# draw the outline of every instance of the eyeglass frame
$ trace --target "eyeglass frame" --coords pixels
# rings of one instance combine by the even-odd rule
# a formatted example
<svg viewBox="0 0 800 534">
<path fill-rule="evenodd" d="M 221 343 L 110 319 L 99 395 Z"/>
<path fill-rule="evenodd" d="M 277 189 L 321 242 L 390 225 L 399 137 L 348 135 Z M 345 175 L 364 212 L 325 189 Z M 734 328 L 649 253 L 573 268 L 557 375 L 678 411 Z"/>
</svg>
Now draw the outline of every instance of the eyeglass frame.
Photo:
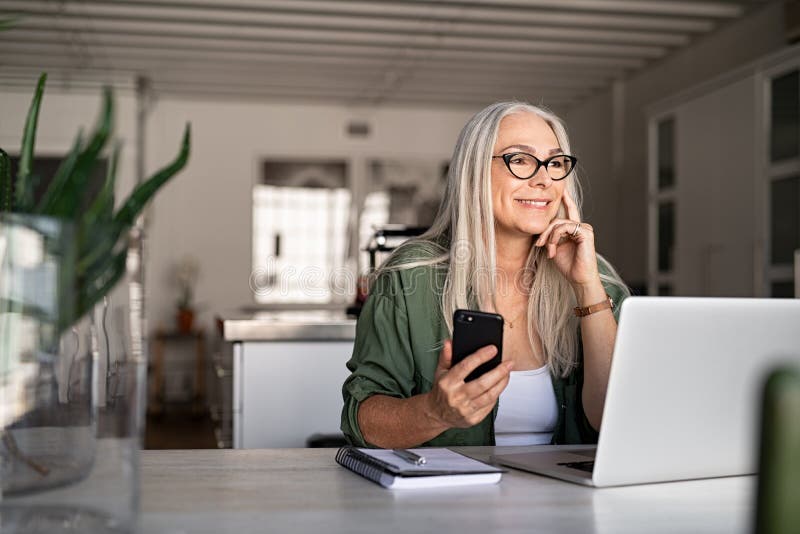
<svg viewBox="0 0 800 534">
<path fill-rule="evenodd" d="M 503 160 L 510 173 L 516 178 L 522 180 L 528 180 L 534 176 L 543 165 L 545 167 L 545 171 L 549 178 L 554 181 L 559 181 L 564 179 L 570 175 L 574 170 L 577 164 L 578 160 L 576 157 L 565 154 L 558 154 L 550 157 L 543 161 L 538 159 L 536 156 L 525 152 L 513 152 L 495 156 L 492 156 L 492 159 L 499 158 Z M 521 154 L 528 156 L 534 159 L 537 163 L 537 165 L 533 172 L 528 177 L 521 177 L 515 174 L 510 165 L 510 160 L 515 156 Z M 549 173 L 549 171 L 546 165 L 554 159 L 561 157 L 571 160 L 572 165 L 569 171 L 561 178 L 553 178 Z"/>
</svg>

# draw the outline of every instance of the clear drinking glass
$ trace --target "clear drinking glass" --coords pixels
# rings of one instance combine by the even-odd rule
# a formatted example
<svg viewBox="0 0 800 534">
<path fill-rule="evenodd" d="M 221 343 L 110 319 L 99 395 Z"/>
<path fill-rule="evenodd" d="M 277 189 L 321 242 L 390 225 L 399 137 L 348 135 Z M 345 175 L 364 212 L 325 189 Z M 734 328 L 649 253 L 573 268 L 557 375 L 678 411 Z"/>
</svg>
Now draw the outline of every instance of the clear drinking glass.
<svg viewBox="0 0 800 534">
<path fill-rule="evenodd" d="M 76 324 L 66 325 L 63 319 L 76 301 L 74 233 L 70 224 L 55 219 L 18 215 L 1 215 L 0 220 L 0 422 L 3 426 L 0 448 L 0 529 L 3 533 L 134 532 L 138 514 L 139 479 L 138 454 L 141 443 L 146 365 L 141 335 L 141 286 L 138 281 L 138 244 L 128 251 L 128 273 L 120 284 Z"/>
</svg>

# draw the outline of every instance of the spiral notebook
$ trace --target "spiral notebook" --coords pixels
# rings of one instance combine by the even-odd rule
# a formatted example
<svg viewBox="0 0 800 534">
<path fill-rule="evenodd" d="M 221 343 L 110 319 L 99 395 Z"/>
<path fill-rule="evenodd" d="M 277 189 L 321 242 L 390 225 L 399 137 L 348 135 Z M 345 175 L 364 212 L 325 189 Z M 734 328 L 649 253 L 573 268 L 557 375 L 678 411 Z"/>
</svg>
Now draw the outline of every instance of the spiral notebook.
<svg viewBox="0 0 800 534">
<path fill-rule="evenodd" d="M 483 463 L 445 448 L 432 448 L 410 449 L 415 453 L 424 456 L 427 462 L 423 465 L 415 465 L 407 462 L 387 449 L 369 449 L 347 446 L 339 449 L 335 460 L 341 465 L 354 472 L 387 488 L 398 489 L 430 488 L 488 484 L 498 483 L 505 470 Z"/>
</svg>

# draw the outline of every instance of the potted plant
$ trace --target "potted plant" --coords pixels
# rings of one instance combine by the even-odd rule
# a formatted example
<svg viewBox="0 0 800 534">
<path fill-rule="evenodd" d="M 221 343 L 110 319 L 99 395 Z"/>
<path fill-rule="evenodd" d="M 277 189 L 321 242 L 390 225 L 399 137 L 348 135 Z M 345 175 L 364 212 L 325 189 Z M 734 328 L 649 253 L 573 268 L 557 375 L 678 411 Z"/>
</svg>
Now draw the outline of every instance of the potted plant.
<svg viewBox="0 0 800 534">
<path fill-rule="evenodd" d="M 180 152 L 175 160 L 135 187 L 130 196 L 115 210 L 115 190 L 117 165 L 120 146 L 116 145 L 112 151 L 106 179 L 101 190 L 90 198 L 89 179 L 111 137 L 113 126 L 113 99 L 111 89 L 104 89 L 101 116 L 93 132 L 86 139 L 80 132 L 42 198 L 34 204 L 34 190 L 39 180 L 31 171 L 38 117 L 47 74 L 41 74 L 26 122 L 20 154 L 19 167 L 16 178 L 11 177 L 9 155 L 0 147 L 0 213 L 9 213 L 42 216 L 68 221 L 76 227 L 77 256 L 69 287 L 77 292 L 76 306 L 72 307 L 65 300 L 58 319 L 58 330 L 64 331 L 90 310 L 92 306 L 111 290 L 124 273 L 128 232 L 147 203 L 164 184 L 185 166 L 190 152 L 190 128 L 186 125 Z M 15 302 L 3 302 L 9 306 L 15 306 Z"/>
<path fill-rule="evenodd" d="M 178 332 L 185 334 L 191 333 L 193 326 L 195 314 L 195 309 L 193 300 L 194 294 L 194 286 L 197 281 L 199 274 L 199 265 L 196 259 L 192 256 L 186 254 L 175 266 L 174 275 L 177 286 L 179 290 L 179 297 L 177 301 L 176 324 Z"/>
<path fill-rule="evenodd" d="M 106 334 L 106 309 L 102 303 L 131 266 L 130 235 L 138 217 L 154 194 L 186 165 L 190 150 L 190 129 L 187 123 L 179 152 L 173 161 L 139 184 L 123 202 L 114 201 L 120 145 L 115 143 L 110 151 L 105 178 L 100 189 L 90 187 L 91 176 L 106 153 L 113 134 L 114 101 L 111 89 L 104 89 L 99 120 L 89 135 L 78 133 L 70 149 L 42 195 L 35 195 L 39 181 L 32 169 L 37 125 L 46 79 L 43 73 L 38 81 L 25 124 L 16 176 L 12 176 L 9 155 L 0 147 L 0 404 L 0 469 L 0 494 L 12 532 L 17 516 L 7 510 L 14 497 L 27 495 L 80 480 L 90 472 L 98 439 L 103 435 L 95 423 L 98 406 L 110 405 L 118 412 L 128 412 L 134 422 L 138 414 L 136 384 L 142 380 L 143 362 L 134 362 L 130 369 L 110 360 L 113 349 Z M 138 448 L 137 423 L 118 424 L 130 453 L 116 454 L 117 460 L 133 455 Z M 87 323 L 87 316 L 92 316 L 89 330 L 91 337 L 88 348 L 80 338 L 76 325 Z M 74 386 L 87 376 L 92 385 L 79 395 Z M 78 350 L 86 350 L 90 361 L 78 361 Z M 53 532 L 68 519 L 54 519 Z M 130 332 L 131 343 L 142 343 L 135 332 Z M 75 346 L 63 351 L 64 339 Z M 121 465 L 122 477 L 132 469 Z M 91 371 L 102 370 L 104 381 Z M 106 483 L 101 493 L 116 483 Z M 109 361 L 97 357 L 103 353 Z"/>
</svg>

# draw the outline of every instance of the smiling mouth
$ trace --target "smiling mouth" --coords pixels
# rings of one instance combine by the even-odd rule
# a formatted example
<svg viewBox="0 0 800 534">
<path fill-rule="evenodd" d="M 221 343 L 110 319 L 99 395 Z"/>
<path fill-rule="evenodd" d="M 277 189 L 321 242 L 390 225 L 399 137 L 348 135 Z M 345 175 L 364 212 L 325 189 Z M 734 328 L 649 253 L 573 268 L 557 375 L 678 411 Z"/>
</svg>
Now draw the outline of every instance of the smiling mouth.
<svg viewBox="0 0 800 534">
<path fill-rule="evenodd" d="M 550 203 L 550 201 L 544 200 L 537 200 L 519 199 L 515 199 L 515 201 L 521 203 L 522 205 L 539 208 L 543 208 L 547 207 Z"/>
</svg>

